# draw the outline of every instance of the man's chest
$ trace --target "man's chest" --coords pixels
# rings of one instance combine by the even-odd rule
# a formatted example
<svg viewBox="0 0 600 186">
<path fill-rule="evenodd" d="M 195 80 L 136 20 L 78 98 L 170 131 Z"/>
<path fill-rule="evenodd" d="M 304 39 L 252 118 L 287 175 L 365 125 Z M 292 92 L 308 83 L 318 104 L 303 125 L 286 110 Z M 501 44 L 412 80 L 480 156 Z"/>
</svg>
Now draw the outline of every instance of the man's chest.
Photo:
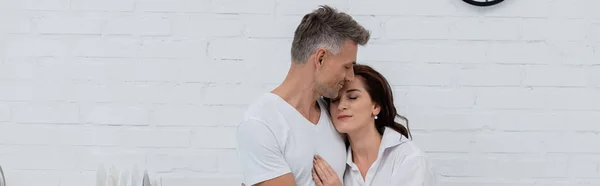
<svg viewBox="0 0 600 186">
<path fill-rule="evenodd" d="M 346 150 L 344 142 L 342 138 L 335 138 L 335 136 L 329 136 L 316 132 L 306 132 L 302 133 L 297 133 L 289 136 L 285 144 L 284 156 L 291 169 L 298 183 L 304 182 L 308 183 L 313 181 L 312 180 L 313 157 L 317 155 L 321 156 L 336 172 L 341 180 L 345 169 L 346 154 Z"/>
</svg>

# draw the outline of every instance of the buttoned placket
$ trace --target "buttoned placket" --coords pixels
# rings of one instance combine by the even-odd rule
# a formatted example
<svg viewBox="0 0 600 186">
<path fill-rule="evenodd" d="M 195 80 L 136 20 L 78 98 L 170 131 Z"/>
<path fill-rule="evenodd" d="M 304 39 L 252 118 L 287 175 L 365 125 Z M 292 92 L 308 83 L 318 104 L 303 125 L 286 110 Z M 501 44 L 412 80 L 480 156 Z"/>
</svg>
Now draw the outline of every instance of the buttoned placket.
<svg viewBox="0 0 600 186">
<path fill-rule="evenodd" d="M 365 177 L 365 186 L 369 186 L 371 185 L 373 181 L 373 177 L 375 176 L 374 172 L 378 172 L 375 170 L 377 170 L 379 166 L 379 162 L 381 158 L 379 156 L 376 161 L 374 161 L 370 168 L 369 168 Z"/>
<path fill-rule="evenodd" d="M 388 144 L 387 140 L 391 140 L 385 137 L 388 136 L 384 133 L 380 147 L 380 148 L 378 152 L 377 158 L 369 168 L 365 176 L 365 179 L 363 179 L 359 169 L 357 165 L 352 161 L 352 155 L 351 148 L 348 148 L 348 152 L 349 158 L 348 156 L 347 163 L 350 165 L 351 169 L 351 173 L 358 183 L 360 183 L 360 186 L 371 186 L 372 183 L 376 172 L 380 165 L 380 162 L 386 149 L 399 144 L 400 143 L 399 139 L 402 139 L 401 135 L 397 142 L 395 141 L 394 140 L 394 144 Z M 394 130 L 389 128 L 388 128 L 385 130 Z"/>
<path fill-rule="evenodd" d="M 363 178 L 357 165 L 353 162 L 350 163 L 351 169 L 351 173 L 358 183 L 362 186 L 369 186 L 371 185 L 373 181 L 373 177 L 375 176 L 374 172 L 378 172 L 375 170 L 377 170 L 380 164 L 380 160 L 381 160 L 384 149 L 379 152 L 377 158 L 371 165 L 368 169 L 364 179 Z"/>
</svg>

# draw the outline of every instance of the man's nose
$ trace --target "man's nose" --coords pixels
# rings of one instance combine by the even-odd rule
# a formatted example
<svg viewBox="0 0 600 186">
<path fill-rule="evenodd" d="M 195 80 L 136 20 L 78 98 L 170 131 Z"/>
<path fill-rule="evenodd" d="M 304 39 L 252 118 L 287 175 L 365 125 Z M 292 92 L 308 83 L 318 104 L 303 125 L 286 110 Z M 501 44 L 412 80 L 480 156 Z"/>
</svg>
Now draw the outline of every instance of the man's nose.
<svg viewBox="0 0 600 186">
<path fill-rule="evenodd" d="M 347 76 L 346 79 L 347 82 L 352 81 L 353 81 L 355 77 L 353 68 L 352 67 L 349 71 Z"/>
</svg>

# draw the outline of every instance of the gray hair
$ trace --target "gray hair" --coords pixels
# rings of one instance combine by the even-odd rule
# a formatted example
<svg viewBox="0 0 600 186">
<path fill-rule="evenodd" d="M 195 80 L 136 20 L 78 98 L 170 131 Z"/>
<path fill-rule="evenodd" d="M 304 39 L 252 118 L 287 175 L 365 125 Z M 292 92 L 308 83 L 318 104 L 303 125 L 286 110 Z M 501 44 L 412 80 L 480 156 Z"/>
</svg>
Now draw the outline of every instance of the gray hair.
<svg viewBox="0 0 600 186">
<path fill-rule="evenodd" d="M 370 32 L 359 24 L 349 15 L 343 12 L 339 12 L 335 9 L 326 5 L 322 5 L 317 9 L 310 13 L 305 15 L 295 31 L 291 52 L 292 60 L 297 63 L 303 63 L 319 48 L 324 48 L 335 54 L 339 53 L 342 45 L 345 41 L 350 40 L 354 41 L 357 45 L 366 45 L 370 38 Z"/>
</svg>

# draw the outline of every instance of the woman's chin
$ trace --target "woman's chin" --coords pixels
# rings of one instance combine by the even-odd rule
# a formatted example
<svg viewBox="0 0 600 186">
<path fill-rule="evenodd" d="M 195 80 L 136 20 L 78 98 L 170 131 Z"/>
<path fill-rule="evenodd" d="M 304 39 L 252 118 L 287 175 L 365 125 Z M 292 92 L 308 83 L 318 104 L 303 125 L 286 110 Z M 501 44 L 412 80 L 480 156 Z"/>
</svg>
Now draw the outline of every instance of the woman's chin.
<svg viewBox="0 0 600 186">
<path fill-rule="evenodd" d="M 339 133 L 347 133 L 352 130 L 352 127 L 347 124 L 348 123 L 341 122 L 340 123 L 334 124 L 334 125 L 336 129 Z"/>
</svg>

